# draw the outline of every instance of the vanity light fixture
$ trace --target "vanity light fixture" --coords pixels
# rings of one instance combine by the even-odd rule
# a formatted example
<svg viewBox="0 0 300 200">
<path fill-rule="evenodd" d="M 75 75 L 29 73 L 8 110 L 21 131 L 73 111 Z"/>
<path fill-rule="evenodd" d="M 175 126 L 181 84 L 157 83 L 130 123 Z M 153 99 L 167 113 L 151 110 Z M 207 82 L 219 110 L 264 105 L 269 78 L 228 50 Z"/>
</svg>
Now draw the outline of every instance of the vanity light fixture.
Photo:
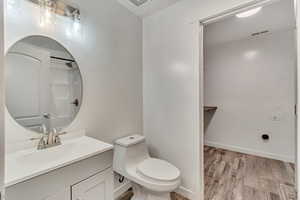
<svg viewBox="0 0 300 200">
<path fill-rule="evenodd" d="M 256 7 L 258 8 L 254 8 L 240 13 L 236 14 L 236 17 L 240 18 L 244 18 L 249 17 L 258 13 L 262 8 L 263 7 Z"/>
<path fill-rule="evenodd" d="M 29 1 L 40 6 L 41 10 L 43 10 L 44 14 L 46 18 L 51 18 L 49 17 L 51 14 L 53 15 L 57 14 L 58 15 L 71 18 L 73 20 L 80 20 L 80 12 L 79 8 L 73 5 L 67 4 L 65 1 L 61 0 L 27 0 Z"/>
<path fill-rule="evenodd" d="M 56 10 L 56 3 L 52 1 L 44 0 L 39 0 L 40 14 L 40 25 L 43 26 L 56 23 L 55 22 L 55 18 L 56 16 L 54 14 Z"/>
<path fill-rule="evenodd" d="M 73 23 L 73 27 L 75 32 L 78 32 L 80 28 L 80 14 L 79 10 L 75 10 L 75 12 L 73 14 L 73 18 L 74 22 Z"/>
</svg>

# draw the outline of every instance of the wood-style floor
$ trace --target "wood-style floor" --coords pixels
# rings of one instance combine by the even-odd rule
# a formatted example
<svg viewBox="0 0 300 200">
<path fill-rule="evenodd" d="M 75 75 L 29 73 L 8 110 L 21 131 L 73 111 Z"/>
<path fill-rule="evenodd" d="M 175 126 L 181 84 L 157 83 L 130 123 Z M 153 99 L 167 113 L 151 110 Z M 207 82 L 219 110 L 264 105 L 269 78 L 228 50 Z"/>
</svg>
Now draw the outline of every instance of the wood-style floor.
<svg viewBox="0 0 300 200">
<path fill-rule="evenodd" d="M 204 157 L 205 162 L 204 166 L 205 170 L 205 200 L 296 200 L 295 183 L 295 169 L 294 164 L 259 157 L 210 147 L 205 146 Z"/>
<path fill-rule="evenodd" d="M 280 161 L 254 156 L 205 146 L 204 151 L 205 186 L 205 196 L 204 200 L 296 200 L 295 183 L 295 169 L 294 164 L 286 163 Z M 132 191 L 128 191 L 118 200 L 130 200 L 132 196 Z M 175 193 L 171 193 L 171 200 L 189 200 Z"/>
</svg>

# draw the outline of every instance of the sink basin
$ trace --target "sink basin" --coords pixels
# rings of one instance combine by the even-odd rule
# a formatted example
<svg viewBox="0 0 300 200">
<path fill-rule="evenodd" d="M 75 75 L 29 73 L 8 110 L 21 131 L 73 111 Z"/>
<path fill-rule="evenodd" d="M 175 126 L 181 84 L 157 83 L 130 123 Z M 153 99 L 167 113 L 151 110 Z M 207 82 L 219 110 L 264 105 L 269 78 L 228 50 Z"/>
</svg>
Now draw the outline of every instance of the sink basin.
<svg viewBox="0 0 300 200">
<path fill-rule="evenodd" d="M 43 150 L 31 149 L 20 151 L 10 154 L 6 155 L 6 169 L 5 186 L 7 187 L 34 177 L 65 166 L 73 163 L 90 157 L 107 151 L 113 149 L 112 145 L 100 141 L 86 136 L 82 136 L 74 139 L 63 141 L 62 145 L 57 146 Z"/>
<path fill-rule="evenodd" d="M 31 152 L 26 152 L 20 153 L 16 155 L 16 160 L 18 163 L 26 166 L 31 165 L 35 166 L 40 165 L 46 165 L 49 163 L 65 159 L 74 149 L 72 148 L 76 147 L 76 143 L 67 143 L 69 144 L 65 144 L 58 146 L 54 147 L 43 150 L 38 150 Z"/>
</svg>

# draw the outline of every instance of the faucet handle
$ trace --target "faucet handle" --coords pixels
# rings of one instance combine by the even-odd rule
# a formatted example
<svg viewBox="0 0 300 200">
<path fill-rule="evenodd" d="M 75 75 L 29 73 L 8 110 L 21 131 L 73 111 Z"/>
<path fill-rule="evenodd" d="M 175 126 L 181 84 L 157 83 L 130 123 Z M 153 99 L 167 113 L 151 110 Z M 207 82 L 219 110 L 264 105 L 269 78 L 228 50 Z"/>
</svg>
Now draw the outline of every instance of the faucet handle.
<svg viewBox="0 0 300 200">
<path fill-rule="evenodd" d="M 61 140 L 59 136 L 60 135 L 55 135 L 54 139 L 54 143 L 57 144 L 61 144 Z"/>
<path fill-rule="evenodd" d="M 67 134 L 66 130 L 65 132 L 57 133 L 54 134 L 54 143 L 59 144 L 61 144 L 61 140 L 60 136 Z"/>
<path fill-rule="evenodd" d="M 44 149 L 47 144 L 47 142 L 45 140 L 45 136 L 43 135 L 40 137 L 36 137 L 28 139 L 31 141 L 39 140 L 37 149 L 39 150 Z"/>
<path fill-rule="evenodd" d="M 52 128 L 52 133 L 56 135 L 57 133 L 57 129 L 56 128 Z"/>
<path fill-rule="evenodd" d="M 37 149 L 40 150 L 44 149 L 46 147 L 47 143 L 45 140 L 45 137 L 44 136 L 40 138 Z"/>
<path fill-rule="evenodd" d="M 64 132 L 58 133 L 55 135 L 60 136 L 65 135 L 69 132 L 64 131 Z"/>
<path fill-rule="evenodd" d="M 40 140 L 42 137 L 32 137 L 34 138 L 29 138 L 30 141 Z"/>
</svg>

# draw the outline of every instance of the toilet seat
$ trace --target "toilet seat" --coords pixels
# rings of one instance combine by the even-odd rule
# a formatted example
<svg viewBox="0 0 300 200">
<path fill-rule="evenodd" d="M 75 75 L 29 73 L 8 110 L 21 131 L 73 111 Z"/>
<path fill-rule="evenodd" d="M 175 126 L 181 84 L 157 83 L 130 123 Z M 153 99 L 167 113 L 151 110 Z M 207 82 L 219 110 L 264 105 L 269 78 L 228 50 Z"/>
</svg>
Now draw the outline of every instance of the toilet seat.
<svg viewBox="0 0 300 200">
<path fill-rule="evenodd" d="M 137 167 L 137 172 L 138 172 L 144 176 L 155 180 L 162 181 L 173 181 L 177 180 L 180 176 L 180 171 L 174 166 L 166 161 L 158 159 L 153 158 L 149 158 L 141 162 Z"/>
<path fill-rule="evenodd" d="M 125 177 L 134 182 L 149 190 L 149 191 L 160 192 L 169 192 L 174 190 L 178 187 L 179 187 L 181 181 L 180 178 L 180 172 L 176 167 L 165 161 L 159 162 L 161 161 L 160 159 L 157 163 L 156 161 L 159 159 L 147 158 L 141 162 L 137 164 L 129 165 L 127 165 L 125 173 Z M 162 169 L 160 168 L 161 166 L 164 170 L 160 172 L 154 169 Z M 172 173 L 167 172 L 165 171 L 169 169 Z M 168 175 L 162 173 L 166 172 Z M 160 164 L 156 165 L 158 162 Z M 150 163 L 150 165 L 147 164 Z"/>
</svg>

